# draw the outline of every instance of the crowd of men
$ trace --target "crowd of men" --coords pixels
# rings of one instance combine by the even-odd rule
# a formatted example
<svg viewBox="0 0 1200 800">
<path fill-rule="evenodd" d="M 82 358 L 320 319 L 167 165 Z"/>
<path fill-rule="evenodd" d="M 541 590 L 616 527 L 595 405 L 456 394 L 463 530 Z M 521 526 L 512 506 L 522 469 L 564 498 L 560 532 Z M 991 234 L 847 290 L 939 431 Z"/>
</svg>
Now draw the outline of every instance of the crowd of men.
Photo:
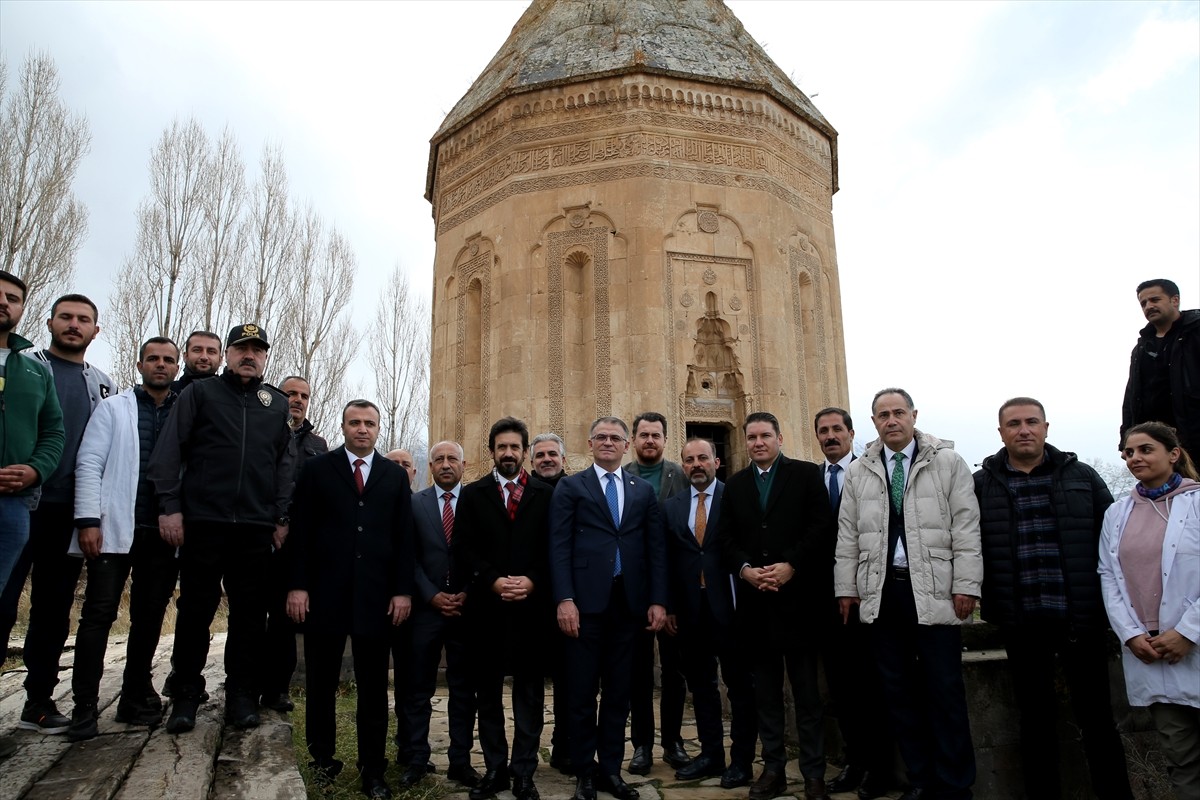
<svg viewBox="0 0 1200 800">
<path fill-rule="evenodd" d="M 378 453 L 380 411 L 369 399 L 346 402 L 341 415 L 343 445 L 331 450 L 307 419 L 311 385 L 300 375 L 265 383 L 270 340 L 257 324 L 236 325 L 225 338 L 197 330 L 179 347 L 165 336 L 148 338 L 138 354 L 139 385 L 123 392 L 83 357 L 100 330 L 97 306 L 81 294 L 64 295 L 50 309 L 50 348 L 37 352 L 17 333 L 27 289 L 17 277 L 0 271 L 0 626 L 10 633 L 27 574 L 32 584 L 22 728 L 82 740 L 97 736 L 99 691 L 109 633 L 130 577 L 130 632 L 116 720 L 156 727 L 169 697 L 168 732 L 187 733 L 208 696 L 204 675 L 210 630 L 223 590 L 230 607 L 224 660 L 226 721 L 241 729 L 258 725 L 260 706 L 287 713 L 299 626 L 303 626 L 307 689 L 307 742 L 317 780 L 332 781 L 344 766 L 335 753 L 335 697 L 347 638 L 357 685 L 357 765 L 366 796 L 386 797 L 389 664 L 401 787 L 413 786 L 432 770 L 429 730 L 440 662 L 446 662 L 449 777 L 483 800 L 510 789 L 518 800 L 534 800 L 548 678 L 554 687 L 550 766 L 577 777 L 575 800 L 639 797 L 621 773 L 648 774 L 657 744 L 680 780 L 719 778 L 722 788 L 748 787 L 750 800 L 766 800 L 786 792 L 785 685 L 792 690 L 799 768 L 808 800 L 850 790 L 867 800 L 896 788 L 895 751 L 906 766 L 903 800 L 970 798 L 975 764 L 962 671 L 960 627 L 979 603 L 1004 636 L 1021 724 L 1021 754 L 1028 797 L 1060 798 L 1054 661 L 1063 667 L 1098 797 L 1132 797 L 1108 693 L 1108 632 L 1096 569 L 1099 525 L 1112 496 L 1093 468 L 1047 442 L 1047 411 L 1031 396 L 1009 399 L 999 409 L 1001 448 L 974 473 L 950 444 L 917 428 L 918 409 L 905 389 L 882 388 L 870 404 L 877 439 L 855 455 L 852 415 L 837 406 L 820 410 L 811 422 L 822 464 L 787 457 L 781 421 L 765 410 L 749 414 L 741 427 L 750 464 L 721 482 L 715 443 L 695 437 L 670 445 L 665 415 L 601 416 L 589 428 L 590 466 L 568 476 L 564 439 L 504 416 L 487 433 L 491 465 L 465 486 L 462 444 L 441 440 L 429 450 L 430 486 L 419 491 L 411 452 Z M 1178 287 L 1158 279 L 1137 287 L 1147 324 L 1133 355 L 1121 429 L 1153 417 L 1177 427 L 1185 444 L 1200 445 L 1200 311 L 1180 312 Z M 69 719 L 53 699 L 76 586 L 85 563 L 88 579 L 76 640 Z M 822 659 L 845 748 L 846 766 L 828 783 L 818 668 Z M 151 659 L 178 582 L 172 673 L 159 693 L 151 681 Z M 684 701 L 690 692 L 701 751 L 687 753 L 681 735 Z M 657 649 L 662 689 L 656 726 L 652 674 Z M 511 677 L 512 736 L 509 742 L 503 688 Z M 476 735 L 483 755 L 483 774 L 470 763 Z M 730 702 L 727 740 L 720 685 Z M 634 751 L 625 765 L 627 724 Z"/>
</svg>

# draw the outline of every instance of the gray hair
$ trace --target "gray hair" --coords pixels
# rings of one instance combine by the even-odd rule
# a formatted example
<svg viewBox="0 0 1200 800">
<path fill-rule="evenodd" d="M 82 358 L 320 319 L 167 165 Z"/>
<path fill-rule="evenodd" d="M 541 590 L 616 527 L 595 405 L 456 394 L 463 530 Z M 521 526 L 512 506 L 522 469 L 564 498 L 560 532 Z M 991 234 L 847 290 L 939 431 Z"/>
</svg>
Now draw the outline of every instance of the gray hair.
<svg viewBox="0 0 1200 800">
<path fill-rule="evenodd" d="M 914 402 L 910 394 L 902 388 L 894 387 L 888 387 L 880 390 L 874 395 L 871 406 L 872 414 L 874 414 L 877 402 L 881 396 L 889 394 L 899 394 L 905 401 L 909 410 L 915 410 Z"/>
<path fill-rule="evenodd" d="M 552 441 L 556 443 L 558 448 L 559 456 L 566 459 L 566 450 L 564 441 L 558 434 L 551 432 L 545 432 L 537 435 L 533 438 L 530 446 L 532 450 L 539 444 L 546 441 Z"/>
</svg>

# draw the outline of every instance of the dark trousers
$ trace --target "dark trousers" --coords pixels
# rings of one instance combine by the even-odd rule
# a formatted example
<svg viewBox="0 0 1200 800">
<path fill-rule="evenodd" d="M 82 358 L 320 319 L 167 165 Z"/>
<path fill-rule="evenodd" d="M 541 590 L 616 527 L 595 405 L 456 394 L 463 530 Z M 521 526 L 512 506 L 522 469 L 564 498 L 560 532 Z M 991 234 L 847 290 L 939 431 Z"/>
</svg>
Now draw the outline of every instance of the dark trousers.
<svg viewBox="0 0 1200 800">
<path fill-rule="evenodd" d="M 815 646 L 807 647 L 794 640 L 786 645 L 782 642 L 770 643 L 752 659 L 759 733 L 762 743 L 764 768 L 782 773 L 786 765 L 784 679 L 790 683 L 794 701 L 799 750 L 798 765 L 805 779 L 824 778 L 826 764 L 823 739 L 823 708 L 818 685 L 818 652 Z"/>
<path fill-rule="evenodd" d="M 355 715 L 358 747 L 358 764 L 363 773 L 381 776 L 386 766 L 386 749 L 388 718 L 388 662 L 391 638 L 384 634 L 377 636 L 350 635 L 357 695 Z M 347 634 L 332 634 L 307 630 L 304 639 L 307 702 L 305 710 L 306 740 L 309 753 L 316 762 L 326 763 L 334 758 L 336 738 L 336 701 L 340 672 Z"/>
<path fill-rule="evenodd" d="M 269 563 L 272 529 L 264 526 L 237 524 L 186 522 L 184 544 L 181 550 L 180 592 L 173 659 L 176 697 L 197 699 L 206 687 L 202 672 L 208 655 L 210 627 L 219 604 L 223 585 L 229 604 L 228 635 L 224 655 L 227 695 L 256 696 L 265 635 L 266 603 L 265 577 Z"/>
<path fill-rule="evenodd" d="M 749 770 L 753 761 L 758 733 L 753 682 L 743 649 L 738 642 L 734 632 L 714 619 L 706 596 L 703 592 L 698 620 L 682 622 L 678 636 L 682 663 L 686 669 L 686 684 L 692 693 L 698 737 L 702 748 L 701 754 L 721 763 L 725 762 L 723 717 L 718 682 L 718 666 L 727 691 L 731 710 L 730 739 L 730 762 Z"/>
<path fill-rule="evenodd" d="M 429 606 L 415 610 L 406 624 L 411 626 L 411 677 L 403 709 L 409 732 L 408 754 L 413 765 L 427 764 L 431 752 L 429 733 L 433 696 L 436 689 L 438 668 L 444 648 L 446 656 L 446 679 L 449 692 L 448 713 L 450 743 L 448 758 L 451 765 L 469 764 L 476 716 L 476 699 L 462 618 L 446 618 Z"/>
<path fill-rule="evenodd" d="M 539 743 L 544 724 L 544 678 L 539 671 L 517 670 L 512 679 L 512 699 L 514 727 L 511 763 L 505 729 L 505 718 L 502 695 L 505 675 L 502 669 L 491 668 L 494 664 L 483 661 L 477 652 L 476 657 L 478 698 L 479 740 L 484 757 L 485 767 L 490 770 L 508 766 L 513 775 L 527 777 L 533 775 L 537 765 Z"/>
<path fill-rule="evenodd" d="M 552 704 L 554 720 L 551 737 L 552 756 L 557 755 L 561 758 L 570 758 L 570 711 L 568 686 L 567 647 L 567 636 L 555 635 L 548 640 L 552 662 L 551 674 L 552 684 Z"/>
<path fill-rule="evenodd" d="M 102 553 L 98 557 L 87 561 L 87 578 L 85 596 L 75 640 L 75 659 L 72 674 L 72 689 L 75 706 L 94 704 L 98 701 L 99 686 L 103 673 L 104 659 L 111 627 L 118 614 L 120 600 L 131 568 L 132 556 L 126 553 Z"/>
<path fill-rule="evenodd" d="M 297 627 L 287 614 L 286 605 L 290 575 L 287 557 L 280 551 L 274 551 L 269 558 L 267 610 L 268 614 L 261 691 L 263 696 L 287 695 L 297 663 Z"/>
<path fill-rule="evenodd" d="M 678 640 L 664 631 L 656 633 L 640 629 L 635 641 L 633 672 L 631 678 L 631 692 L 630 727 L 631 741 L 634 747 L 653 746 L 655 738 L 655 721 L 653 704 L 655 640 L 657 639 L 661 679 L 660 712 L 660 741 L 664 748 L 681 740 L 681 730 L 686 687 L 682 672 Z"/>
<path fill-rule="evenodd" d="M 1059 769 L 1059 745 L 1057 731 L 1056 657 L 1067 683 L 1076 720 L 1080 727 L 1094 792 L 1102 800 L 1128 800 L 1132 797 L 1124 749 L 1113 719 L 1108 671 L 1110 635 L 1106 631 L 1070 633 L 1064 625 L 1023 625 L 1005 628 L 1003 632 L 1015 697 L 1020 714 L 1021 754 L 1026 792 L 1030 800 L 1057 800 L 1062 796 Z"/>
<path fill-rule="evenodd" d="M 30 618 L 24 646 L 24 658 L 27 674 L 24 684 L 28 699 L 34 701 L 49 700 L 58 682 L 59 663 L 69 633 L 71 609 L 84 558 L 67 554 L 74 528 L 73 508 L 68 504 L 44 503 L 32 513 L 30 540 L 8 586 L 16 590 L 18 599 L 27 572 L 32 566 Z M 18 573 L 22 566 L 25 561 L 24 571 Z"/>
<path fill-rule="evenodd" d="M 884 584 L 880 616 L 870 627 L 874 652 L 882 680 L 895 735 L 912 785 L 945 800 L 969 800 L 976 773 L 975 760 L 967 711 L 961 661 L 961 632 L 957 625 L 918 625 L 911 584 L 889 577 Z"/>
<path fill-rule="evenodd" d="M 393 710 L 397 723 L 395 742 L 397 749 L 397 764 L 404 768 L 412 764 L 411 747 L 411 736 L 405 708 L 406 699 L 412 690 L 413 659 L 412 640 L 413 618 L 417 613 L 414 608 L 413 614 L 406 623 L 392 628 L 390 639 L 393 673 Z"/>
<path fill-rule="evenodd" d="M 826 678 L 839 728 L 845 747 L 845 762 L 864 769 L 880 778 L 892 778 L 894 742 L 890 732 L 886 704 L 876 663 L 873 657 L 863 657 L 871 652 L 870 628 L 859 621 L 858 608 L 855 604 L 845 625 L 837 615 L 830 621 L 825 647 L 822 652 Z"/>
<path fill-rule="evenodd" d="M 646 622 L 629 609 L 623 585 L 618 578 L 613 584 L 608 609 L 598 614 L 580 614 L 579 637 L 567 639 L 567 662 L 570 675 L 569 686 L 571 728 L 569 732 L 573 767 L 578 775 L 593 775 L 598 767 L 601 776 L 619 775 L 625 749 L 625 729 L 629 713 L 634 640 Z"/>
<path fill-rule="evenodd" d="M 130 618 L 131 622 L 123 680 L 122 694 L 132 697 L 147 696 L 152 692 L 151 673 L 153 659 L 160 640 L 165 612 L 177 584 L 180 562 L 175 548 L 163 541 L 156 528 L 140 527 L 135 530 L 135 537 L 131 552 Z"/>
</svg>

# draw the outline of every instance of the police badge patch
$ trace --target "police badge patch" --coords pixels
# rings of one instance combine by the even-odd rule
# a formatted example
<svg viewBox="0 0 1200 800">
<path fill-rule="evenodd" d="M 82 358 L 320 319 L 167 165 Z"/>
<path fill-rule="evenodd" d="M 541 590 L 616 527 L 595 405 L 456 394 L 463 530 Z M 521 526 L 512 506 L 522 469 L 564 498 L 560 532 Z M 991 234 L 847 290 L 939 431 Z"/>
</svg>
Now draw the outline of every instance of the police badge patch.
<svg viewBox="0 0 1200 800">
<path fill-rule="evenodd" d="M 269 407 L 272 402 L 272 396 L 270 392 L 264 389 L 260 389 L 257 393 L 257 396 L 260 401 L 265 407 Z"/>
</svg>

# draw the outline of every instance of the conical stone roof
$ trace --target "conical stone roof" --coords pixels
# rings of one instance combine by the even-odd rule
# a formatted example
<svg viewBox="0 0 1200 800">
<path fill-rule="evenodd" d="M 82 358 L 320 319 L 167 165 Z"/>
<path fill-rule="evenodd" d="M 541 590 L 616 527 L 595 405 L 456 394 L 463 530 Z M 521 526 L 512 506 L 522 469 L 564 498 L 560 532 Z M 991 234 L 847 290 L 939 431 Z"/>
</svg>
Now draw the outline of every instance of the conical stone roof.
<svg viewBox="0 0 1200 800">
<path fill-rule="evenodd" d="M 652 73 L 763 91 L 780 102 L 829 137 L 836 165 L 836 132 L 811 101 L 789 80 L 721 0 L 533 0 L 493 59 L 444 120 L 432 140 L 434 150 L 439 142 L 501 99 L 530 90 L 629 73 Z"/>
</svg>

